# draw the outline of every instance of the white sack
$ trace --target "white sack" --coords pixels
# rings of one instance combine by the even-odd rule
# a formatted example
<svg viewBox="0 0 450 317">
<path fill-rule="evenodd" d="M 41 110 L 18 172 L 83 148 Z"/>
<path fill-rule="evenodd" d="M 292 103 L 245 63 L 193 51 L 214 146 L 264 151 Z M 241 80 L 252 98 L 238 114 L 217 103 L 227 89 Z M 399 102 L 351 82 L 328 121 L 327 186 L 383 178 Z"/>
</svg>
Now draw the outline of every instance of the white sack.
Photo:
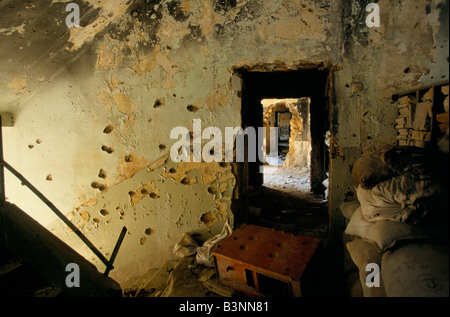
<svg viewBox="0 0 450 317">
<path fill-rule="evenodd" d="M 384 283 L 386 294 L 389 297 L 449 297 L 449 250 L 447 244 L 427 243 L 410 243 L 391 251 L 387 251 L 383 256 L 381 266 L 381 277 Z"/>
<path fill-rule="evenodd" d="M 417 202 L 419 198 L 431 196 L 437 192 L 437 186 L 428 180 L 419 180 L 411 175 L 406 174 L 380 183 L 369 190 L 358 187 L 356 191 L 358 199 L 361 204 L 361 211 L 365 219 L 371 222 L 383 220 L 388 220 L 400 222 L 405 222 L 413 212 L 422 213 L 417 215 L 420 218 L 425 215 L 426 210 L 419 210 Z"/>
<path fill-rule="evenodd" d="M 360 207 L 360 204 L 358 200 L 354 200 L 349 202 L 344 202 L 340 205 L 340 209 L 343 215 L 346 219 L 350 220 L 357 208 Z"/>
</svg>

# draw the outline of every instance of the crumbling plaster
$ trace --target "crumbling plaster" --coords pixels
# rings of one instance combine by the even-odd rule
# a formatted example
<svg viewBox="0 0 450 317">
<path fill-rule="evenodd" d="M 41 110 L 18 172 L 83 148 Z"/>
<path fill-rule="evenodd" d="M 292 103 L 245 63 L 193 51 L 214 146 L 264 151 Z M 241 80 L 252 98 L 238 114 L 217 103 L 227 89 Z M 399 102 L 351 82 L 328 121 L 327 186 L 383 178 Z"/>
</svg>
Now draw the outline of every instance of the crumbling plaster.
<svg viewBox="0 0 450 317">
<path fill-rule="evenodd" d="M 332 137 L 329 198 L 331 219 L 339 233 L 341 220 L 338 208 L 346 193 L 352 189 L 350 168 L 362 150 L 374 145 L 395 142 L 394 122 L 397 114 L 389 99 L 394 92 L 420 85 L 424 75 L 443 70 L 432 65 L 448 43 L 443 43 L 440 15 L 449 1 L 380 1 L 381 27 L 369 29 L 365 24 L 365 1 L 235 1 L 231 0 L 139 1 L 100 1 L 78 1 L 82 15 L 80 28 L 69 29 L 64 25 L 66 1 L 4 1 L 0 4 L 1 110 L 13 112 L 16 126 L 4 130 L 5 158 L 58 206 L 106 255 L 111 252 L 123 224 L 129 229 L 111 274 L 120 280 L 159 266 L 172 256 L 171 249 L 184 232 L 198 232 L 203 240 L 219 232 L 225 220 L 232 221 L 231 200 L 236 197 L 236 172 L 231 165 L 173 163 L 167 153 L 175 141 L 169 138 L 171 129 L 178 126 L 192 128 L 192 119 L 202 119 L 202 127 L 215 126 L 221 129 L 240 125 L 240 83 L 233 70 L 260 64 L 285 69 L 297 69 L 306 64 L 320 63 L 333 69 L 330 117 Z M 7 195 L 77 249 L 83 249 L 77 238 L 56 220 L 45 216 L 50 212 L 35 199 L 17 182 L 8 177 Z M 144 188 L 149 194 L 134 204 L 130 194 Z M 447 66 L 447 72 L 438 75 L 448 80 L 448 54 L 439 60 Z M 102 269 L 102 265 L 87 251 L 81 251 Z"/>
</svg>

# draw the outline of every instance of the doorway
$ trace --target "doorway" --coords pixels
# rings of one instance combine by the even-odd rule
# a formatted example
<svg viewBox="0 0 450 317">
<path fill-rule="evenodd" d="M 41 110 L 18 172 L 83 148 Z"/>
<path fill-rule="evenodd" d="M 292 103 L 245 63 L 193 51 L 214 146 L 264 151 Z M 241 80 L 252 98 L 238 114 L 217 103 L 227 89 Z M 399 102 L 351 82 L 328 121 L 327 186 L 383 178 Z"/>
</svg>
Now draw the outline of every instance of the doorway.
<svg viewBox="0 0 450 317">
<path fill-rule="evenodd" d="M 311 146 L 310 129 L 310 97 L 304 97 L 302 98 L 274 99 L 263 99 L 261 103 L 263 107 L 263 125 L 266 131 L 264 142 L 266 152 L 265 161 L 262 166 L 263 178 L 263 186 L 289 191 L 290 190 L 306 192 L 311 192 L 310 179 Z M 276 146 L 270 147 L 272 142 L 276 142 Z M 271 136 L 271 132 L 276 132 L 275 136 Z M 271 128 L 276 130 L 272 131 Z"/>
<path fill-rule="evenodd" d="M 268 127 L 278 128 L 278 146 L 275 154 L 270 149 L 270 137 L 265 139 L 265 147 L 253 149 L 256 153 L 265 152 L 265 163 L 258 161 L 241 163 L 240 186 L 247 222 L 258 224 L 319 238 L 325 238 L 328 227 L 328 207 L 324 197 L 326 187 L 323 184 L 328 172 L 328 153 L 325 142 L 325 135 L 329 128 L 329 110 L 327 92 L 327 82 L 330 73 L 329 69 L 313 68 L 283 71 L 254 71 L 247 69 L 236 70 L 242 80 L 241 107 L 242 128 L 253 127 L 266 127 L 266 137 Z M 270 174 L 271 170 L 282 174 L 277 178 L 281 186 L 270 186 L 270 180 L 277 174 Z M 252 149 L 246 149 L 246 154 Z M 300 173 L 294 173 L 295 168 Z"/>
</svg>

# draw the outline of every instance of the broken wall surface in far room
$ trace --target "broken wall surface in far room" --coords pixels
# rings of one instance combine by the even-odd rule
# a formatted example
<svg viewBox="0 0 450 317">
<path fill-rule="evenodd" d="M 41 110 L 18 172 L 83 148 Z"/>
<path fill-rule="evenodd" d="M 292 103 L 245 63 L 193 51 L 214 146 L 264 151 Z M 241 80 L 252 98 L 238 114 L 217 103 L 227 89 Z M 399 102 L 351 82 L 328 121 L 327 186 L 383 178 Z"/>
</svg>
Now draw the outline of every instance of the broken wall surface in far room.
<svg viewBox="0 0 450 317">
<path fill-rule="evenodd" d="M 172 257 L 172 248 L 184 232 L 200 234 L 203 239 L 220 232 L 225 221 L 233 222 L 232 199 L 239 199 L 236 188 L 237 172 L 231 163 L 174 163 L 168 154 L 176 139 L 170 139 L 171 129 L 184 126 L 192 131 L 193 119 L 201 119 L 202 127 L 235 127 L 241 124 L 241 81 L 235 69 L 293 70 L 312 65 L 335 70 L 331 76 L 331 133 L 332 137 L 329 198 L 331 221 L 340 230 L 340 204 L 351 187 L 351 166 L 364 148 L 380 143 L 392 144 L 397 136 L 394 127 L 397 109 L 390 104 L 390 96 L 396 91 L 420 84 L 442 70 L 431 66 L 442 52 L 436 42 L 441 31 L 440 13 L 449 2 L 409 1 L 380 1 L 381 28 L 369 29 L 365 23 L 365 3 L 341 1 L 183 1 L 74 1 L 81 6 L 80 28 L 68 28 L 65 24 L 65 1 L 40 0 L 30 3 L 23 1 L 4 1 L 0 4 L 1 110 L 14 114 L 15 126 L 3 129 L 5 158 L 49 198 L 108 257 L 124 224 L 129 229 L 117 257 L 111 276 L 121 280 L 159 266 Z M 103 269 L 102 265 L 59 220 L 23 187 L 7 175 L 7 197 Z"/>
</svg>

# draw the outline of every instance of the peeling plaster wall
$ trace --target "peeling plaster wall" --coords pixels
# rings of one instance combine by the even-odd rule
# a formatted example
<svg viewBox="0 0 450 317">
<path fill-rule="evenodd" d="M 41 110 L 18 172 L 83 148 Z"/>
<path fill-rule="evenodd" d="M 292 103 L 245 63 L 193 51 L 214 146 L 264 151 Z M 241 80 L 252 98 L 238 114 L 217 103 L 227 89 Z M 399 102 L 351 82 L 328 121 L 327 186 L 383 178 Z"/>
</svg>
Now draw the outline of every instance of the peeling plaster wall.
<svg viewBox="0 0 450 317">
<path fill-rule="evenodd" d="M 266 127 L 266 138 L 265 136 L 266 151 L 269 155 L 270 151 L 270 127 L 276 127 L 276 112 L 282 111 L 289 111 L 291 118 L 287 124 L 289 124 L 290 132 L 288 141 L 289 149 L 282 167 L 309 167 L 310 149 L 310 140 L 306 139 L 308 141 L 300 141 L 301 135 L 309 133 L 309 131 L 305 131 L 305 121 L 301 118 L 305 116 L 298 111 L 301 109 L 301 99 L 287 99 L 283 100 L 271 99 L 267 99 L 262 101 L 263 107 L 263 126 Z"/>
<path fill-rule="evenodd" d="M 348 176 L 355 161 L 363 152 L 376 146 L 395 144 L 397 133 L 394 128 L 397 112 L 391 101 L 391 96 L 398 92 L 449 79 L 448 64 L 448 1 L 377 1 L 380 8 L 380 28 L 367 28 L 365 24 L 365 16 L 357 13 L 362 12 L 368 2 L 352 2 L 352 5 L 344 6 L 342 12 L 343 29 L 344 33 L 342 69 L 334 74 L 334 105 L 331 111 L 331 148 L 330 203 L 331 223 L 335 224 L 331 236 L 337 236 L 344 226 L 343 219 L 339 211 L 339 206 L 348 192 L 353 190 L 353 183 Z"/>
<path fill-rule="evenodd" d="M 129 229 L 110 275 L 121 281 L 159 266 L 172 256 L 172 248 L 184 232 L 198 233 L 205 239 L 219 232 L 227 219 L 232 221 L 231 202 L 236 196 L 236 172 L 232 165 L 215 163 L 173 163 L 168 155 L 174 141 L 169 138 L 172 128 L 179 126 L 192 130 L 192 119 L 202 119 L 202 127 L 215 126 L 221 129 L 240 126 L 240 84 L 232 70 L 261 64 L 286 69 L 298 69 L 302 64 L 321 63 L 334 68 L 331 119 L 332 144 L 329 198 L 331 220 L 339 232 L 342 221 L 338 206 L 351 188 L 351 166 L 363 149 L 377 144 L 394 142 L 396 109 L 390 103 L 390 95 L 397 91 L 421 84 L 435 73 L 448 79 L 448 73 L 433 64 L 437 59 L 448 67 L 448 58 L 442 57 L 447 42 L 440 22 L 443 8 L 448 8 L 448 1 L 379 1 L 382 27 L 370 30 L 365 24 L 365 2 L 329 1 L 217 1 L 118 1 L 77 1 L 81 10 L 80 28 L 69 29 L 64 25 L 66 1 L 21 1 L 3 1 L 0 5 L 1 111 L 13 112 L 16 123 L 14 128 L 4 128 L 5 158 L 37 187 L 76 224 L 108 258 L 124 224 Z M 98 265 L 100 271 L 104 268 L 59 221 L 47 216 L 50 212 L 8 176 L 7 196 Z"/>
</svg>

